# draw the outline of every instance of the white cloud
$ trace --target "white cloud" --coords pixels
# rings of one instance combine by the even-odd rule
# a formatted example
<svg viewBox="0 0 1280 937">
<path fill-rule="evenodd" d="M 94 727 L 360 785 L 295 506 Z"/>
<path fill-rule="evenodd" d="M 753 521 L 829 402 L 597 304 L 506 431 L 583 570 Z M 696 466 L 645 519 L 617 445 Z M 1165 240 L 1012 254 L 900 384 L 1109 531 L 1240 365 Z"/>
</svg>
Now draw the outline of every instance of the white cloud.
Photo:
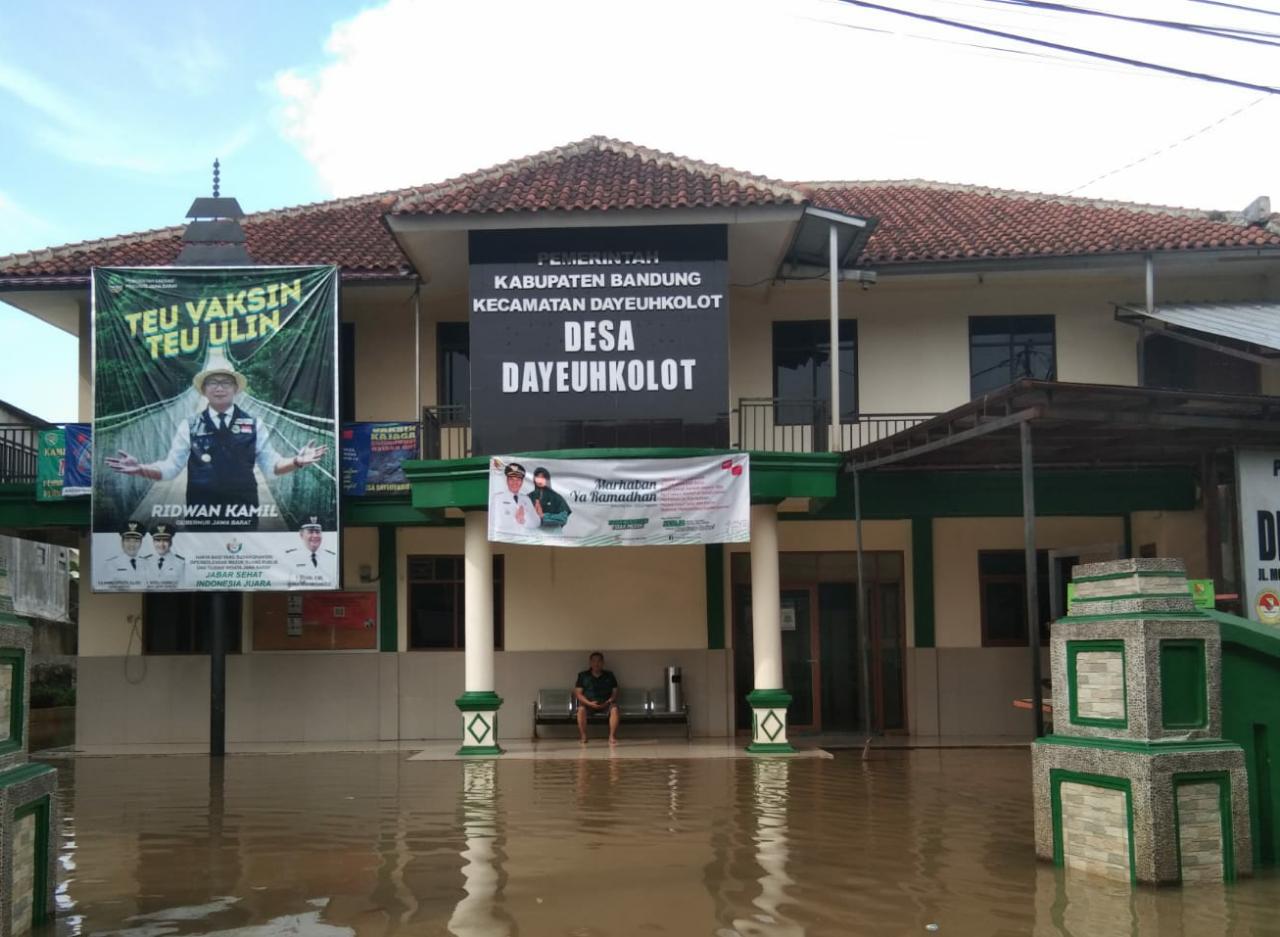
<svg viewBox="0 0 1280 937">
<path fill-rule="evenodd" d="M 182 173 L 202 168 L 209 162 L 204 153 L 215 152 L 225 157 L 246 146 L 253 136 L 253 124 L 246 123 L 232 130 L 210 150 L 185 137 L 172 135 L 169 127 L 148 122 L 139 125 L 138 120 L 125 106 L 122 114 L 104 113 L 79 104 L 45 80 L 25 70 L 0 62 L 0 100 L 5 92 L 33 111 L 38 119 L 22 121 L 20 125 L 36 144 L 65 161 L 87 166 L 127 170 L 142 173 Z"/>
<path fill-rule="evenodd" d="M 52 234 L 56 229 L 55 224 L 23 207 L 5 191 L 0 190 L 0 256 L 28 247 L 38 239 L 42 239 Z"/>
<path fill-rule="evenodd" d="M 534 4 L 504 0 L 440 3 L 391 0 L 334 26 L 321 68 L 285 68 L 275 78 L 282 128 L 334 195 L 353 194 L 441 179 L 597 133 L 765 174 L 794 179 L 928 178 L 1063 192 L 1193 133 L 1258 96 L 1254 93 L 1083 59 L 819 0 L 649 0 L 644 5 L 558 0 Z M 1090 186 L 1081 195 L 1236 209 L 1270 188 L 1279 135 L 1273 99 L 1173 150 Z M 1072 44 L 1258 81 L 1270 81 L 1276 62 L 1264 49 L 995 5 L 918 0 L 912 7 Z M 1169 0 L 1132 0 L 1124 11 L 1169 13 Z"/>
</svg>

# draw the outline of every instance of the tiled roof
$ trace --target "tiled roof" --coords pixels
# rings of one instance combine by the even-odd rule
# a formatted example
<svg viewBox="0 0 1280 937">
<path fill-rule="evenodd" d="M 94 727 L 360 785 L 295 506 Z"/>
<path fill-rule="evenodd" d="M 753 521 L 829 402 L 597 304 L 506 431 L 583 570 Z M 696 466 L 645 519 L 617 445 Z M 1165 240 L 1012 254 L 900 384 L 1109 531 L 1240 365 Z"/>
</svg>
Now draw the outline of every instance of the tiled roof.
<svg viewBox="0 0 1280 937">
<path fill-rule="evenodd" d="M 348 277 L 411 274 L 411 267 L 385 226 L 385 215 L 449 215 L 510 212 L 589 211 L 814 204 L 821 207 L 880 220 L 860 262 L 874 266 L 990 258 L 1025 258 L 1218 248 L 1280 247 L 1280 225 L 1250 226 L 1237 217 L 1214 213 L 917 181 L 785 183 L 600 137 L 592 138 L 436 184 L 249 215 L 244 222 L 250 255 L 261 264 L 337 263 Z M 0 282 L 79 282 L 94 265 L 142 266 L 171 264 L 180 250 L 181 226 L 0 257 Z"/>
<path fill-rule="evenodd" d="M 1093 255 L 1136 252 L 1280 246 L 1280 227 L 1250 226 L 1223 213 L 1045 195 L 912 180 L 899 182 L 801 183 L 818 207 L 876 218 L 880 221 L 859 262 L 872 266 L 913 262 Z"/>
<path fill-rule="evenodd" d="M 395 203 L 391 214 L 446 214 L 557 210 L 561 211 L 732 207 L 801 203 L 806 197 L 798 188 L 776 181 L 602 137 L 591 138 L 434 185 L 410 190 Z"/>
<path fill-rule="evenodd" d="M 394 195 L 381 194 L 247 215 L 243 222 L 248 251 L 255 262 L 265 264 L 339 264 L 346 276 L 369 277 L 411 273 L 409 264 L 382 222 Z M 167 228 L 0 257 L 0 279 L 50 280 L 83 278 L 92 266 L 161 266 L 173 263 L 181 249 L 182 226 Z"/>
</svg>

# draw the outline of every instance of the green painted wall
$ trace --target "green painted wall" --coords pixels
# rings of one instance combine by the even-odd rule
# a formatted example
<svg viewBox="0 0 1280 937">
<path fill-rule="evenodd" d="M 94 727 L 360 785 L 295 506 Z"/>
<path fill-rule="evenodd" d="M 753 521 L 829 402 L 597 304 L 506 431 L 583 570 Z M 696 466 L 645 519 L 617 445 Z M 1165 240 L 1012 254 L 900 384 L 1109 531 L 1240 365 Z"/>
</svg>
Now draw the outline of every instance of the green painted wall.
<svg viewBox="0 0 1280 937">
<path fill-rule="evenodd" d="M 914 643 L 917 648 L 930 648 L 935 646 L 934 564 L 933 559 L 933 530 L 931 517 L 913 517 L 911 532 L 914 633 Z"/>
<path fill-rule="evenodd" d="M 1249 775 L 1254 865 L 1275 865 L 1280 859 L 1276 852 L 1280 845 L 1280 679 L 1280 630 L 1216 611 L 1209 611 L 1210 615 L 1219 622 L 1222 639 L 1222 684 L 1223 736 L 1244 748 Z"/>
<path fill-rule="evenodd" d="M 397 584 L 397 527 L 388 525 L 378 527 L 378 563 L 379 577 L 378 581 L 379 603 L 379 650 L 383 652 L 396 652 L 398 648 L 398 607 Z"/>
<path fill-rule="evenodd" d="M 723 649 L 725 645 L 724 560 L 725 552 L 723 544 L 707 544 L 705 548 L 705 569 L 707 624 L 707 649 Z"/>
</svg>

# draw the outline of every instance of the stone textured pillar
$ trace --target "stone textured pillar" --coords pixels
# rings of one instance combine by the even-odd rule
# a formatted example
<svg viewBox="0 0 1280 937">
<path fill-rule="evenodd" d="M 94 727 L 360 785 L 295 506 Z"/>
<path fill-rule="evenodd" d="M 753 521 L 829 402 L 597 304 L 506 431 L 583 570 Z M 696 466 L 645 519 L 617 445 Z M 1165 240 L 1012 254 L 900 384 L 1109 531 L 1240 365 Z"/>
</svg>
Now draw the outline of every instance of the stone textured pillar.
<svg viewBox="0 0 1280 937">
<path fill-rule="evenodd" d="M 502 702 L 495 692 L 492 551 L 487 535 L 487 512 L 475 511 L 465 514 L 464 542 L 465 648 L 465 692 L 456 702 L 461 714 L 463 743 L 459 755 L 494 755 L 502 753 L 497 741 L 497 712 Z"/>
<path fill-rule="evenodd" d="M 1180 559 L 1129 559 L 1074 567 L 1075 596 L 1067 616 L 1051 625 L 1051 663 L 1053 678 L 1054 734 L 1036 740 L 1032 750 L 1037 855 L 1073 871 L 1142 883 L 1226 881 L 1252 872 L 1248 782 L 1242 748 L 1221 738 L 1221 642 L 1217 623 L 1195 607 Z"/>
<path fill-rule="evenodd" d="M 752 505 L 751 512 L 752 629 L 754 662 L 754 686 L 747 699 L 753 710 L 752 740 L 746 750 L 755 753 L 788 753 L 794 751 L 787 739 L 787 710 L 792 697 L 783 688 L 783 681 L 777 508 L 773 505 Z"/>
</svg>

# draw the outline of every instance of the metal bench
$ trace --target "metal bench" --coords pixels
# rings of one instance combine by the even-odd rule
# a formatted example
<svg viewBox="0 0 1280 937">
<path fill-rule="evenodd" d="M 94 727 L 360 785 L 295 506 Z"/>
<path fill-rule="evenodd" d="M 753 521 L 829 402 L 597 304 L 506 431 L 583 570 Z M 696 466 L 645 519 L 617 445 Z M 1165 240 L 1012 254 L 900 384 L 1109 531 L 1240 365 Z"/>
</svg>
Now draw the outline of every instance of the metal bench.
<svg viewBox="0 0 1280 937">
<path fill-rule="evenodd" d="M 683 724 L 686 729 L 686 738 L 691 738 L 691 727 L 687 703 L 680 710 L 672 711 L 666 708 L 665 691 L 631 688 L 620 688 L 618 706 L 622 725 L 648 724 L 652 725 Z M 538 740 L 538 725 L 576 725 L 578 704 L 572 689 L 540 689 L 533 706 L 532 740 Z M 588 723 L 608 721 L 608 711 L 593 711 L 588 714 Z"/>
</svg>

